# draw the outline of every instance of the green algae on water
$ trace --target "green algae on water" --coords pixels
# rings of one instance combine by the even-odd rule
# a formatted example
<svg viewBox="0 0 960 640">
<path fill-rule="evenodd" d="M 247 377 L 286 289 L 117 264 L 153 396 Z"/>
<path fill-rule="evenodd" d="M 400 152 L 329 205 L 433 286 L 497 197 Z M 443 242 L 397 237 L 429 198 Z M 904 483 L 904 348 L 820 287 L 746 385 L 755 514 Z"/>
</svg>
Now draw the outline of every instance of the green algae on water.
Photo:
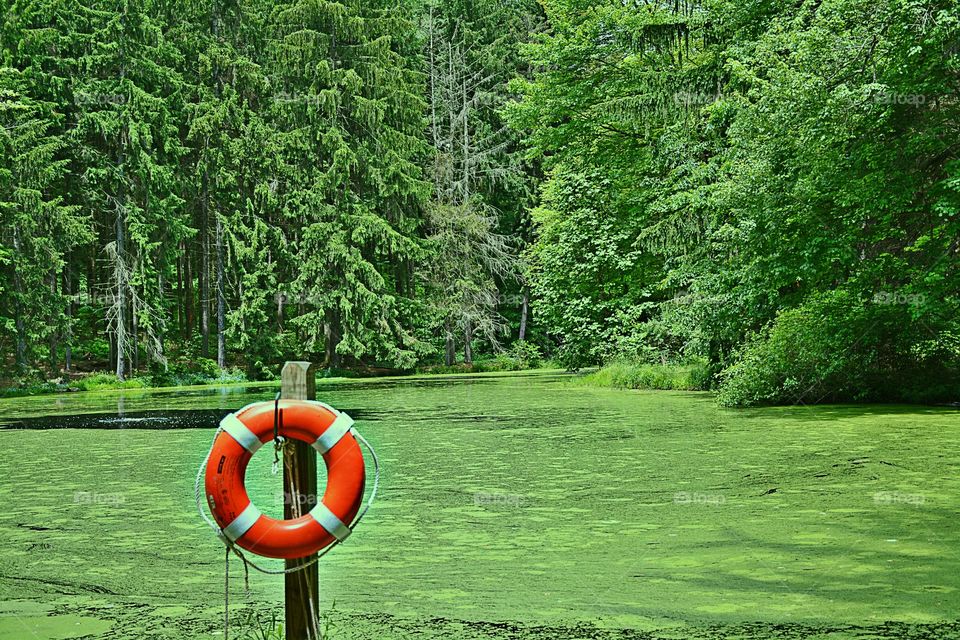
<svg viewBox="0 0 960 640">
<path fill-rule="evenodd" d="M 655 638 L 958 637 L 960 528 L 956 527 L 960 489 L 960 415 L 955 410 L 889 406 L 840 406 L 723 410 L 706 393 L 630 392 L 577 386 L 558 373 L 322 383 L 319 398 L 358 417 L 358 426 L 378 450 L 384 469 L 381 497 L 352 538 L 321 562 L 321 600 L 338 630 L 334 638 Z M 29 609 L 0 608 L 0 630 L 29 619 L 38 638 L 66 638 L 68 622 L 92 638 L 192 638 L 222 633 L 223 548 L 194 512 L 193 477 L 211 441 L 217 414 L 274 396 L 274 387 L 117 392 L 0 400 L 0 423 L 53 415 L 176 416 L 175 428 L 120 428 L 6 429 L 0 424 L 4 482 L 0 487 L 0 528 L 6 543 L 0 555 L 0 601 Z M 282 579 L 253 573 L 245 595 L 240 564 L 231 564 L 234 611 L 282 611 Z M 281 491 L 266 448 L 253 460 L 247 483 L 252 497 L 265 512 L 280 510 Z"/>
</svg>

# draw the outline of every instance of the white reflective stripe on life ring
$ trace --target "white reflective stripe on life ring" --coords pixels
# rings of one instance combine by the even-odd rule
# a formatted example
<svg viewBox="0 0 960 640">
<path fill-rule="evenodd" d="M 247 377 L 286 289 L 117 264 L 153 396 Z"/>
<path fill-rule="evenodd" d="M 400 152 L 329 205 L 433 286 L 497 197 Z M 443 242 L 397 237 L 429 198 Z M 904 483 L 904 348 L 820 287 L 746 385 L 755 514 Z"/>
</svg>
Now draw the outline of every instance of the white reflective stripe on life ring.
<svg viewBox="0 0 960 640">
<path fill-rule="evenodd" d="M 351 428 L 355 421 L 348 415 L 344 413 L 340 413 L 333 422 L 326 430 L 312 445 L 321 456 L 334 447 Z"/>
<path fill-rule="evenodd" d="M 222 533 L 229 539 L 234 542 L 246 533 L 257 521 L 262 515 L 252 502 L 233 520 L 233 521 L 222 530 Z"/>
<path fill-rule="evenodd" d="M 236 415 L 231 413 L 224 417 L 220 423 L 220 428 L 234 438 L 238 443 L 252 454 L 256 452 L 263 444 L 260 440 Z"/>
<path fill-rule="evenodd" d="M 351 529 L 347 526 L 320 501 L 309 513 L 323 528 L 341 542 L 347 538 L 352 533 Z"/>
</svg>

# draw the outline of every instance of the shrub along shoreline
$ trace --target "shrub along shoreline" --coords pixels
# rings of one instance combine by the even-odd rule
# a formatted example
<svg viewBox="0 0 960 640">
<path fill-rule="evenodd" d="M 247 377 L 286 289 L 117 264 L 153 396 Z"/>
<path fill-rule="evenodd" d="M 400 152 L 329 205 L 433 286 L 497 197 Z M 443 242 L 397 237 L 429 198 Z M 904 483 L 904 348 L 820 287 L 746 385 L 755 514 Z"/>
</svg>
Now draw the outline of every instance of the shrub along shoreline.
<svg viewBox="0 0 960 640">
<path fill-rule="evenodd" d="M 685 365 L 667 364 L 652 364 L 619 360 L 605 365 L 598 370 L 580 378 L 580 383 L 589 386 L 611 387 L 623 389 L 691 391 L 706 391 L 710 389 L 712 376 L 709 368 L 704 362 Z"/>
<path fill-rule="evenodd" d="M 761 342 L 764 348 L 747 350 L 744 360 L 718 372 L 705 362 L 686 364 L 652 364 L 622 359 L 610 362 L 594 372 L 582 376 L 577 382 L 589 386 L 642 390 L 713 391 L 719 405 L 728 408 L 792 405 L 807 399 L 807 404 L 856 403 L 893 403 L 948 406 L 960 406 L 960 396 L 951 377 L 945 373 L 938 384 L 929 384 L 930 375 L 916 375 L 900 382 L 899 388 L 883 387 L 876 393 L 852 392 L 858 380 L 852 372 L 826 367 L 826 372 L 812 372 L 805 378 L 792 377 L 789 372 L 797 367 L 797 359 L 788 359 L 768 348 L 777 341 Z"/>
</svg>

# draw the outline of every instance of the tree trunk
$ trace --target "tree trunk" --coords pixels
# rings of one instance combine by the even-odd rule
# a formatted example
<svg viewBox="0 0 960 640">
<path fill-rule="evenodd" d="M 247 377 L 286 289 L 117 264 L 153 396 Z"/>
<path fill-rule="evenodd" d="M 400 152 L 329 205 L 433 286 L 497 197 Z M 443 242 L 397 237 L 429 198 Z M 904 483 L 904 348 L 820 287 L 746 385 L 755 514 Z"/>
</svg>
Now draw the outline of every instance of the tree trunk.
<svg viewBox="0 0 960 640">
<path fill-rule="evenodd" d="M 524 341 L 526 337 L 529 309 L 529 292 L 525 287 L 523 292 L 519 334 L 519 341 Z"/>
<path fill-rule="evenodd" d="M 448 366 L 452 366 L 455 362 L 455 341 L 450 319 L 448 318 L 445 322 L 445 364 Z"/>
<path fill-rule="evenodd" d="M 276 326 L 278 335 L 284 331 L 284 307 L 286 300 L 286 294 L 281 291 L 277 293 L 276 300 L 277 304 L 276 317 Z"/>
<path fill-rule="evenodd" d="M 131 327 L 130 337 L 132 342 L 131 359 L 131 367 L 130 369 L 131 375 L 135 375 L 139 367 L 139 330 L 138 315 L 136 305 L 131 301 L 130 317 Z"/>
<path fill-rule="evenodd" d="M 163 357 L 165 352 L 166 332 L 166 327 L 164 326 L 152 330 L 152 334 L 155 336 L 157 348 L 156 356 L 158 360 Z M 163 302 L 165 299 L 165 282 L 162 270 L 158 275 L 158 279 L 157 288 L 159 304 L 161 309 L 163 308 Z"/>
<path fill-rule="evenodd" d="M 18 226 L 13 225 L 13 244 L 14 248 L 13 271 L 15 302 L 14 307 L 16 338 L 16 366 L 18 373 L 24 373 L 27 368 L 25 322 L 23 317 L 22 294 L 22 282 L 16 260 L 21 256 L 21 249 Z"/>
<path fill-rule="evenodd" d="M 115 326 L 116 338 L 116 377 L 122 382 L 125 378 L 125 355 L 127 347 L 126 324 L 126 302 L 127 272 L 125 262 L 125 225 L 126 207 L 119 204 L 127 202 L 126 188 L 121 180 L 117 201 L 115 207 L 115 252 L 114 277 L 116 289 L 116 297 L 114 301 L 116 308 Z M 120 148 L 117 154 L 116 165 L 122 173 L 125 166 L 124 151 L 129 143 L 129 132 L 125 125 L 120 132 Z M 125 69 L 121 67 L 120 76 L 122 80 L 125 76 Z"/>
<path fill-rule="evenodd" d="M 209 357 L 209 312 L 210 308 L 209 273 L 209 252 L 208 225 L 207 178 L 205 173 L 204 180 L 202 211 L 203 220 L 201 225 L 202 241 L 202 256 L 200 277 L 201 287 L 201 330 L 202 336 L 201 353 L 204 358 Z"/>
<path fill-rule="evenodd" d="M 185 306 L 184 289 L 184 273 L 183 264 L 184 260 L 183 251 L 183 244 L 181 241 L 180 248 L 181 250 L 177 260 L 177 295 L 176 316 L 177 330 L 182 336 L 184 332 L 184 310 Z"/>
<path fill-rule="evenodd" d="M 72 367 L 72 324 L 74 300 L 72 290 L 72 285 L 70 268 L 68 263 L 64 268 L 62 275 L 62 285 L 63 293 L 66 299 L 65 311 L 66 319 L 64 330 L 64 348 L 65 352 L 64 356 L 65 372 L 70 374 Z"/>
<path fill-rule="evenodd" d="M 57 316 L 56 307 L 54 303 L 57 295 L 57 274 L 55 269 L 51 269 L 49 276 L 49 284 L 51 296 L 51 309 L 48 322 L 50 331 L 49 342 L 49 366 L 51 374 L 54 378 L 59 370 L 57 352 L 58 348 L 57 333 Z"/>
<path fill-rule="evenodd" d="M 116 306 L 115 330 L 116 342 L 116 366 L 115 371 L 117 378 L 121 381 L 125 379 L 125 362 L 124 355 L 127 340 L 126 333 L 126 285 L 124 276 L 125 272 L 123 265 L 125 236 L 124 229 L 123 208 L 117 205 L 115 222 L 116 244 L 115 266 Z"/>
<path fill-rule="evenodd" d="M 184 247 L 185 271 L 185 290 L 184 294 L 185 318 L 185 323 L 184 340 L 189 342 L 192 338 L 195 322 L 194 309 L 194 301 L 192 256 L 189 249 L 189 245 L 185 242 Z"/>
<path fill-rule="evenodd" d="M 92 251 L 87 264 L 87 304 L 94 305 L 98 305 L 102 302 L 96 297 L 97 285 L 97 271 L 95 258 Z"/>
<path fill-rule="evenodd" d="M 342 335 L 340 319 L 338 312 L 334 309 L 330 309 L 326 311 L 325 334 L 325 350 L 326 366 L 329 368 L 339 368 L 341 364 L 341 356 L 337 351 L 337 347 L 341 340 Z"/>
<path fill-rule="evenodd" d="M 217 333 L 217 364 L 221 369 L 225 368 L 225 302 L 224 279 L 224 263 L 223 232 L 221 219 L 217 215 L 216 226 L 216 285 L 217 307 L 216 311 Z"/>
<path fill-rule="evenodd" d="M 465 327 L 465 331 L 464 360 L 466 364 L 472 364 L 472 350 L 473 330 L 472 321 L 467 320 Z"/>
<path fill-rule="evenodd" d="M 215 262 L 216 316 L 217 346 L 217 364 L 220 369 L 225 368 L 226 347 L 225 342 L 225 313 L 223 229 L 221 216 L 215 212 Z M 213 2 L 212 6 L 211 19 L 211 28 L 215 39 L 219 41 L 221 21 L 219 2 Z M 214 90 L 218 100 L 221 96 L 223 85 L 219 61 L 214 57 L 213 75 L 214 79 Z M 205 201 L 209 203 L 209 179 L 205 170 L 204 177 Z M 217 175 L 215 166 L 215 176 Z"/>
</svg>

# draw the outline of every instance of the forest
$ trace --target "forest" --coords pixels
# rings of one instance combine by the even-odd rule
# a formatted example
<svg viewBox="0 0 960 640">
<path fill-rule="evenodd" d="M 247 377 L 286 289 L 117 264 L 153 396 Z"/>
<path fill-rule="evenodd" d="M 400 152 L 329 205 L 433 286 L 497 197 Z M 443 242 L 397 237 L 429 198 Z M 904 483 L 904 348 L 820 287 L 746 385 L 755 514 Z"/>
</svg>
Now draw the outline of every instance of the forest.
<svg viewBox="0 0 960 640">
<path fill-rule="evenodd" d="M 254 379 L 273 378 L 285 359 L 313 359 L 331 371 L 473 370 L 491 359 L 519 368 L 548 358 L 559 367 L 688 367 L 695 388 L 714 389 L 722 405 L 867 401 L 951 402 L 960 400 L 960 12 L 952 0 L 691 0 L 657 1 L 506 0 L 3 0 L 0 87 L 0 378 L 12 387 L 102 371 L 119 380 L 148 376 L 158 382 L 199 370 Z"/>
</svg>

